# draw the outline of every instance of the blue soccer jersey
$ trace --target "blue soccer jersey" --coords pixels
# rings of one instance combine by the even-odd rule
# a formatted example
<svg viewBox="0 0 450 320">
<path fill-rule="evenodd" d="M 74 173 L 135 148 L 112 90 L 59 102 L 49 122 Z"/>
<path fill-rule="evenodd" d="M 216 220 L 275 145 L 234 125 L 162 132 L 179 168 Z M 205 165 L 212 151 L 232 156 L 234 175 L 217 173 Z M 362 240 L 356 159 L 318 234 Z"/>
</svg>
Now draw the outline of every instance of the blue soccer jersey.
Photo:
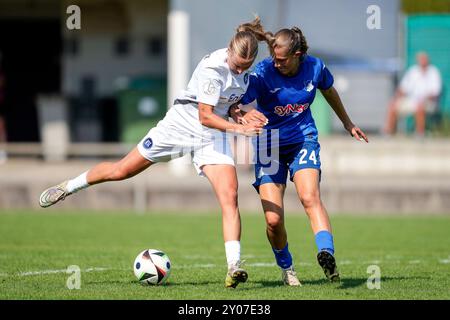
<svg viewBox="0 0 450 320">
<path fill-rule="evenodd" d="M 300 65 L 299 72 L 294 76 L 290 77 L 282 75 L 274 66 L 273 58 L 267 58 L 256 65 L 254 72 L 250 76 L 250 81 L 248 89 L 244 96 L 240 101 L 241 104 L 248 104 L 256 99 L 258 111 L 262 112 L 268 119 L 269 123 L 264 127 L 265 131 L 259 138 L 261 140 L 272 139 L 266 135 L 274 129 L 278 129 L 279 141 L 279 146 L 282 146 L 301 143 L 306 140 L 317 140 L 318 134 L 316 126 L 310 110 L 312 104 L 314 100 L 317 89 L 329 89 L 333 84 L 334 80 L 332 75 L 323 62 L 318 58 L 309 55 L 305 55 Z"/>
</svg>

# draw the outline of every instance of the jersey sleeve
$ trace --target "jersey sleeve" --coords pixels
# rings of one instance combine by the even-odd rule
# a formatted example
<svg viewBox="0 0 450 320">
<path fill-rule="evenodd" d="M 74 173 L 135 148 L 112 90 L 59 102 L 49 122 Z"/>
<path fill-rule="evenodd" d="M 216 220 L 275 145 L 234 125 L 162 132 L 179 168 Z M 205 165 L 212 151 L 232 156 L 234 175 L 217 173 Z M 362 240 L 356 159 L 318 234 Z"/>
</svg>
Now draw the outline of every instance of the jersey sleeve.
<svg viewBox="0 0 450 320">
<path fill-rule="evenodd" d="M 259 90 L 258 79 L 258 75 L 254 73 L 251 73 L 249 77 L 249 85 L 246 92 L 242 98 L 241 97 L 240 103 L 244 105 L 248 104 L 252 102 L 256 99 L 258 98 L 259 94 L 258 95 Z"/>
<path fill-rule="evenodd" d="M 322 90 L 326 90 L 330 88 L 333 84 L 334 82 L 334 78 L 330 71 L 329 70 L 325 65 L 326 64 L 322 64 L 322 68 L 320 74 L 318 84 L 318 88 Z"/>
<path fill-rule="evenodd" d="M 197 90 L 198 94 L 197 99 L 198 102 L 210 105 L 215 106 L 219 103 L 220 96 L 222 87 L 224 82 L 218 71 L 211 67 L 207 67 L 199 72 L 198 81 L 198 86 Z"/>
</svg>

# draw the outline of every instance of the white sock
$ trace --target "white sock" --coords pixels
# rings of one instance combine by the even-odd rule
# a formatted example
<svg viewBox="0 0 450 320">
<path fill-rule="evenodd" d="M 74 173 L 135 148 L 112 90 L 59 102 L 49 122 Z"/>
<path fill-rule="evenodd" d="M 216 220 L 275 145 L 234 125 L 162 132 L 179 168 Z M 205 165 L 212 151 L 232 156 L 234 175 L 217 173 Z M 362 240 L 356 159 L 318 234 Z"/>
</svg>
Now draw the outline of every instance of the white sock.
<svg viewBox="0 0 450 320">
<path fill-rule="evenodd" d="M 88 170 L 77 177 L 68 181 L 66 188 L 69 193 L 74 193 L 80 190 L 88 187 L 89 185 L 87 182 L 87 176 Z"/>
<path fill-rule="evenodd" d="M 231 240 L 233 241 L 229 241 L 225 242 L 225 247 L 227 262 L 228 265 L 235 263 L 240 260 L 240 241 L 236 240 Z"/>
</svg>

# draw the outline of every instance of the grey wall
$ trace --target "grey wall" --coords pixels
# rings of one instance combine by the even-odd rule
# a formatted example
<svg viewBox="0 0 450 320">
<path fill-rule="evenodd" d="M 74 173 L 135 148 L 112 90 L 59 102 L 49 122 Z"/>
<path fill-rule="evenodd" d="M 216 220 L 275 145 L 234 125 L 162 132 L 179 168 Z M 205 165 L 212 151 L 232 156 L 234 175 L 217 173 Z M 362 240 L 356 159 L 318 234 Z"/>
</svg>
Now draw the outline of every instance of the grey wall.
<svg viewBox="0 0 450 320">
<path fill-rule="evenodd" d="M 302 29 L 312 50 L 318 50 L 341 55 L 348 55 L 367 58 L 389 58 L 397 56 L 398 24 L 399 0 L 286 0 L 286 18 L 283 26 L 290 27 L 295 24 Z M 381 30 L 368 30 L 366 23 L 369 16 L 366 12 L 369 5 L 379 5 L 381 13 Z"/>
<path fill-rule="evenodd" d="M 253 19 L 253 14 L 257 13 L 261 18 L 266 29 L 274 32 L 283 27 L 299 26 L 303 30 L 312 51 L 319 51 L 330 54 L 364 58 L 392 58 L 397 56 L 398 48 L 398 22 L 399 0 L 279 0 L 275 1 L 259 0 L 230 0 L 226 1 L 218 0 L 171 0 L 171 9 L 182 9 L 189 13 L 190 17 L 191 53 L 191 72 L 206 53 L 219 48 L 225 47 L 239 24 Z M 381 10 L 381 30 L 369 30 L 365 24 L 369 15 L 366 12 L 368 5 L 378 5 Z M 269 53 L 261 46 L 260 59 Z"/>
<path fill-rule="evenodd" d="M 259 14 L 266 29 L 271 30 L 275 29 L 276 17 L 272 13 L 277 11 L 278 6 L 276 1 L 250 0 L 243 1 L 239 0 L 230 0 L 226 1 L 218 0 L 171 0 L 171 10 L 180 9 L 186 11 L 190 15 L 191 65 L 191 72 L 194 70 L 197 64 L 204 55 L 217 49 L 227 47 L 229 41 L 233 35 L 237 26 L 242 23 L 253 20 L 255 14 Z M 260 52 L 260 58 L 265 56 L 269 53 L 262 44 Z"/>
</svg>

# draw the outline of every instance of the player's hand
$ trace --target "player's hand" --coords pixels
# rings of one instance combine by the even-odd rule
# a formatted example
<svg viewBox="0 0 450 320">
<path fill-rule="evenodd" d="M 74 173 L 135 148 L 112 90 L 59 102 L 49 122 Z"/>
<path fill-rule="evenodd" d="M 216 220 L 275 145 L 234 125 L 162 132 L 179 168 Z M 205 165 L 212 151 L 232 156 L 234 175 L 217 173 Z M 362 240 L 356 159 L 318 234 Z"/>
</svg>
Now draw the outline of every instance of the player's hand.
<svg viewBox="0 0 450 320">
<path fill-rule="evenodd" d="M 229 115 L 233 120 L 235 122 L 239 124 L 244 124 L 244 123 L 243 119 L 244 115 L 242 112 L 242 111 L 237 104 L 233 104 L 235 105 L 230 106 L 229 111 Z"/>
<path fill-rule="evenodd" d="M 353 126 L 350 131 L 350 134 L 356 139 L 360 141 L 364 141 L 367 143 L 369 142 L 367 137 L 363 131 L 358 127 L 357 126 Z"/>
<path fill-rule="evenodd" d="M 248 124 L 238 125 L 238 126 L 236 130 L 237 133 L 240 134 L 247 136 L 255 136 L 261 134 L 263 130 L 263 126 L 260 125 L 256 123 L 246 123 Z"/>
<path fill-rule="evenodd" d="M 268 120 L 264 114 L 255 109 L 252 109 L 244 115 L 242 120 L 243 120 L 242 124 L 250 123 L 254 123 L 264 126 L 268 124 Z"/>
</svg>

